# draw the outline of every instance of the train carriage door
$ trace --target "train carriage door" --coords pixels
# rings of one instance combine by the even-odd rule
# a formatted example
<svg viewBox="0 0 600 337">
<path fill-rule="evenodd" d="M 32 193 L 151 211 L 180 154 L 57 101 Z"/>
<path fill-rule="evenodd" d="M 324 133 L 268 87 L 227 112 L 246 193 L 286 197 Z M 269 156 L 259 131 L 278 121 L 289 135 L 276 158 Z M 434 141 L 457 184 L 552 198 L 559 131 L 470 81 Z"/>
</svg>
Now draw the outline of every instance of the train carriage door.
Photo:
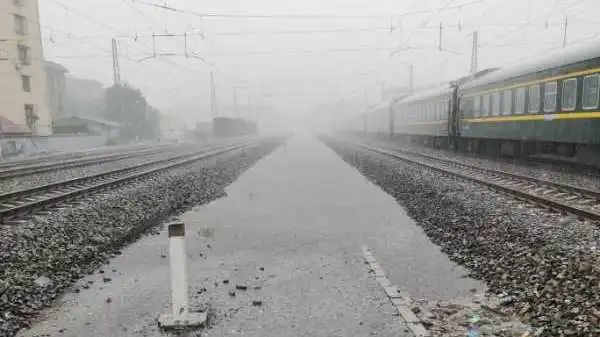
<svg viewBox="0 0 600 337">
<path fill-rule="evenodd" d="M 394 130 L 394 126 L 395 120 L 394 111 L 393 107 L 395 102 L 393 99 L 389 104 L 388 109 L 388 128 L 389 136 L 390 140 L 393 139 Z"/>
<path fill-rule="evenodd" d="M 445 117 L 447 117 L 448 131 L 448 136 L 449 148 L 456 149 L 458 144 L 458 138 L 460 135 L 459 127 L 460 111 L 459 113 L 460 105 L 458 91 L 458 87 L 454 86 L 450 99 L 446 107 Z"/>
</svg>

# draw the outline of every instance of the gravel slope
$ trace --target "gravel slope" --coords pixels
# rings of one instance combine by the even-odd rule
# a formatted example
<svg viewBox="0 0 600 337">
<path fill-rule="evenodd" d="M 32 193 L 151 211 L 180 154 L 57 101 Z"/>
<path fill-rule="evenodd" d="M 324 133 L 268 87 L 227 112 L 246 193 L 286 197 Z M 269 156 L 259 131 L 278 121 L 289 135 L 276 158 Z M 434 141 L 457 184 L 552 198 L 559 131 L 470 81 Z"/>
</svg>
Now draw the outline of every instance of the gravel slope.
<svg viewBox="0 0 600 337">
<path fill-rule="evenodd" d="M 540 336 L 600 336 L 600 253 L 599 249 L 600 233 L 596 224 L 582 222 L 530 206 L 470 183 L 461 182 L 430 172 L 404 165 L 399 162 L 380 155 L 351 148 L 327 139 L 327 143 L 347 162 L 354 166 L 368 178 L 398 200 L 432 240 L 453 260 L 469 269 L 472 277 L 487 281 L 491 293 L 499 294 L 512 303 L 516 312 L 522 320 L 540 328 Z"/>
<path fill-rule="evenodd" d="M 167 172 L 149 181 L 98 196 L 83 202 L 76 207 L 69 207 L 46 216 L 37 216 L 21 226 L 0 227 L 0 336 L 12 336 L 21 328 L 26 327 L 39 310 L 51 304 L 54 299 L 71 284 L 100 265 L 119 252 L 119 248 L 169 216 L 182 211 L 194 205 L 206 203 L 222 196 L 225 187 L 259 159 L 273 150 L 281 143 L 280 139 L 266 141 L 252 148 L 199 162 Z"/>
<path fill-rule="evenodd" d="M 414 151 L 440 158 L 464 162 L 464 163 L 494 169 L 502 170 L 530 176 L 576 186 L 600 190 L 600 175 L 591 173 L 590 170 L 579 170 L 558 164 L 554 165 L 545 163 L 533 162 L 514 161 L 508 158 L 486 158 L 478 156 L 469 155 L 464 153 L 432 148 L 419 145 L 393 142 L 388 139 L 383 139 L 379 137 L 364 137 L 351 136 L 356 139 L 364 141 L 366 140 L 388 146 Z"/>
</svg>

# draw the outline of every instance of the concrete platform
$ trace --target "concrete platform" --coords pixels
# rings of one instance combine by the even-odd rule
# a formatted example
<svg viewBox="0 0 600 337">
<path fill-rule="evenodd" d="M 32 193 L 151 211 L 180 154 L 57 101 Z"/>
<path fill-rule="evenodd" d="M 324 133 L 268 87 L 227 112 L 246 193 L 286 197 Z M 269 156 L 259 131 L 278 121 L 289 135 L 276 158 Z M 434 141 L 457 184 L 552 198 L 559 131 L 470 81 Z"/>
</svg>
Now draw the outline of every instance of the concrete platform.
<svg viewBox="0 0 600 337">
<path fill-rule="evenodd" d="M 464 277 L 465 271 L 452 263 L 434 246 L 392 198 L 373 185 L 317 140 L 308 136 L 298 136 L 255 165 L 227 189 L 228 196 L 184 214 L 181 219 L 187 224 L 188 265 L 191 305 L 199 309 L 208 309 L 209 327 L 190 336 L 411 336 L 410 332 L 395 312 L 384 291 L 364 263 L 362 246 L 368 246 L 386 273 L 392 284 L 406 290 L 415 298 L 443 299 L 465 295 L 473 288 L 481 289 L 481 284 Z M 156 317 L 169 310 L 169 291 L 168 259 L 160 256 L 168 252 L 168 236 L 164 231 L 159 235 L 147 236 L 129 247 L 102 270 L 106 273 L 89 276 L 91 288 L 67 295 L 23 336 L 160 336 L 164 334 L 157 326 Z M 108 274 L 113 280 L 105 283 L 101 279 Z M 245 285 L 247 290 L 236 289 L 236 285 Z"/>
</svg>

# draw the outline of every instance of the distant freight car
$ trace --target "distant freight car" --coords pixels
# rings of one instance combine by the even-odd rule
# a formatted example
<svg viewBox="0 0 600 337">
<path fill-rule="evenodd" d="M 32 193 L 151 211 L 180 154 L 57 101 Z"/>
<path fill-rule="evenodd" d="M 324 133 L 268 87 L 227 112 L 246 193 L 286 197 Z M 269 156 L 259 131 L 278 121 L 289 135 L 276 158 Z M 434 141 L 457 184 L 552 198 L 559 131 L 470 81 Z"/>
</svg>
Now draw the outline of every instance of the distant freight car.
<svg viewBox="0 0 600 337">
<path fill-rule="evenodd" d="M 222 117 L 218 117 L 213 119 L 213 134 L 218 137 L 232 137 L 248 135 L 257 133 L 257 126 L 255 122 L 249 120 L 238 118 Z"/>
</svg>

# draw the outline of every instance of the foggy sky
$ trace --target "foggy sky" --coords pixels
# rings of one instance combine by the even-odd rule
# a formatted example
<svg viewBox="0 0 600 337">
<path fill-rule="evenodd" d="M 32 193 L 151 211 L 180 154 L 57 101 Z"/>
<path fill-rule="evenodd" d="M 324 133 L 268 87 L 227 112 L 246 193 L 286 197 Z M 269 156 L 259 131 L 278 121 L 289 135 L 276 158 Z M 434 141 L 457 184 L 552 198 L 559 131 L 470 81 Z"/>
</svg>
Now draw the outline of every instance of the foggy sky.
<svg viewBox="0 0 600 337">
<path fill-rule="evenodd" d="M 432 85 L 467 74 L 470 66 L 472 31 L 479 31 L 479 69 L 501 65 L 561 47 L 564 16 L 568 17 L 567 39 L 570 45 L 590 40 L 600 33 L 600 22 L 595 17 L 600 10 L 600 0 L 335 0 L 263 0 L 259 1 L 237 0 L 149 0 L 145 1 L 198 13 L 271 15 L 334 15 L 338 18 L 240 18 L 206 17 L 177 13 L 145 5 L 134 0 L 40 0 L 42 28 L 46 58 L 65 65 L 74 76 L 99 80 L 109 86 L 112 82 L 111 39 L 116 36 L 119 42 L 121 75 L 124 81 L 142 90 L 150 102 L 167 115 L 176 116 L 186 123 L 209 118 L 209 71 L 214 70 L 219 107 L 224 111 L 233 104 L 233 87 L 238 87 L 239 106 L 249 103 L 273 106 L 278 116 L 292 121 L 329 115 L 355 113 L 367 104 L 374 104 L 380 99 L 382 87 L 402 88 L 408 84 L 408 64 L 414 64 L 416 86 Z M 211 66 L 196 58 L 184 58 L 184 37 L 156 38 L 153 49 L 153 34 L 188 34 L 188 52 L 202 56 Z M 153 51 L 178 55 L 139 60 L 152 56 Z M 440 21 L 442 25 L 442 52 L 438 50 Z M 334 111 L 336 106 L 344 106 L 343 111 Z M 359 15 L 373 18 L 348 18 Z"/>
</svg>

